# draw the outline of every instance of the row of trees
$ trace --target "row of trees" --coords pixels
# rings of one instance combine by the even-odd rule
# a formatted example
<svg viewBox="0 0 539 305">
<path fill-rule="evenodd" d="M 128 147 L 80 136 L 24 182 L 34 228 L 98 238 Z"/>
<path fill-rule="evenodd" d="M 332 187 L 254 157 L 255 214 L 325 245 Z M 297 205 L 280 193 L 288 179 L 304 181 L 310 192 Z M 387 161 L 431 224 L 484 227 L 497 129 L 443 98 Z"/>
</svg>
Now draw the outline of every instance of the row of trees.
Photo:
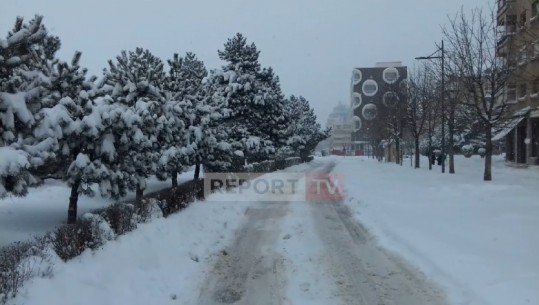
<svg viewBox="0 0 539 305">
<path fill-rule="evenodd" d="M 68 222 L 75 222 L 79 194 L 95 195 L 92 186 L 98 184 L 100 195 L 116 199 L 125 195 L 128 190 L 136 191 L 137 201 L 141 199 L 148 177 L 154 175 L 163 180 L 171 177 L 173 186 L 177 184 L 176 176 L 188 167 L 195 166 L 195 179 L 199 178 L 201 166 L 206 171 L 229 171 L 241 169 L 245 163 L 259 162 L 263 160 L 299 156 L 305 159 L 310 155 L 317 143 L 327 137 L 328 131 L 322 131 L 307 100 L 302 97 L 285 97 L 281 90 L 279 78 L 271 68 L 262 68 L 258 60 L 259 52 L 254 44 L 249 44 L 240 33 L 228 40 L 218 55 L 225 63 L 221 69 L 208 71 L 202 62 L 191 52 L 182 57 L 175 53 L 166 63 L 147 50 L 140 48 L 129 52 L 124 51 L 114 60 L 110 60 L 101 78 L 87 75 L 87 70 L 80 65 L 81 52 L 76 52 L 71 62 L 60 61 L 54 54 L 60 49 L 60 39 L 48 34 L 40 15 L 26 23 L 21 18 L 17 18 L 14 28 L 0 44 L 0 198 L 9 194 L 26 195 L 29 186 L 37 184 L 41 175 L 58 171 L 71 188 Z"/>
<path fill-rule="evenodd" d="M 443 37 L 446 44 L 444 58 L 444 71 L 439 60 L 418 66 L 410 75 L 407 90 L 406 120 L 415 149 L 415 168 L 419 167 L 419 158 L 421 149 L 420 140 L 428 142 L 426 151 L 441 147 L 439 141 L 442 137 L 440 132 L 442 115 L 445 119 L 446 129 L 445 145 L 449 158 L 449 173 L 455 173 L 454 153 L 464 144 L 474 144 L 484 148 L 485 154 L 484 181 L 492 180 L 493 132 L 505 127 L 507 123 L 508 109 L 504 94 L 511 68 L 506 59 L 497 56 L 497 44 L 500 29 L 497 25 L 495 11 L 477 8 L 468 13 L 462 10 L 453 17 L 443 29 Z M 443 76 L 445 81 L 444 107 L 441 106 L 442 97 L 441 82 Z"/>
</svg>

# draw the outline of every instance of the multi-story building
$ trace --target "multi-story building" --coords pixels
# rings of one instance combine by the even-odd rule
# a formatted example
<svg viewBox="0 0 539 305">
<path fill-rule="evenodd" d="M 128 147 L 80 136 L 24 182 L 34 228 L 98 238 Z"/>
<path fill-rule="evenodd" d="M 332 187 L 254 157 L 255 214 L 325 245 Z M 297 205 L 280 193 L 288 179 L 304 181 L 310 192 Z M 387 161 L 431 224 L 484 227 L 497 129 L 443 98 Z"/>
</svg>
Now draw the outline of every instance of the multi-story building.
<svg viewBox="0 0 539 305">
<path fill-rule="evenodd" d="M 329 140 L 329 146 L 330 151 L 334 151 L 343 152 L 345 149 L 348 153 L 352 151 L 352 136 L 353 128 L 352 113 L 351 109 L 347 106 L 340 102 L 333 110 L 329 116 L 326 127 L 327 126 L 331 128 L 331 136 Z"/>
<path fill-rule="evenodd" d="M 351 106 L 353 110 L 353 134 L 352 138 L 355 150 L 367 152 L 378 147 L 382 140 L 386 140 L 391 139 L 390 128 L 401 128 L 401 123 L 404 119 L 404 107 L 406 100 L 404 82 L 407 78 L 407 67 L 403 66 L 401 62 L 380 62 L 373 67 L 357 68 L 353 69 L 351 83 Z"/>
<path fill-rule="evenodd" d="M 539 164 L 539 13 L 539 0 L 498 0 L 497 22 L 501 32 L 497 45 L 497 55 L 505 59 L 510 71 L 503 98 L 508 106 L 508 128 L 495 136 L 494 140 L 505 140 L 507 161 L 523 164 Z"/>
</svg>

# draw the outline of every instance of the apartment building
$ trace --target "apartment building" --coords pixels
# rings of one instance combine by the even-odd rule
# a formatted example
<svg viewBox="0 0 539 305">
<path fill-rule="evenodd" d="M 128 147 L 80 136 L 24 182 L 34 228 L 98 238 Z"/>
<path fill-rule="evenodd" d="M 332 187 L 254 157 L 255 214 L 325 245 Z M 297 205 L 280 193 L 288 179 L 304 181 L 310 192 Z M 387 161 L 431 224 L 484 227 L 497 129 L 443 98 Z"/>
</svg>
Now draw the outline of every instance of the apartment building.
<svg viewBox="0 0 539 305">
<path fill-rule="evenodd" d="M 400 62 L 380 62 L 371 67 L 354 68 L 352 72 L 351 85 L 351 107 L 353 110 L 353 149 L 367 153 L 372 150 L 378 149 L 381 141 L 390 139 L 391 135 L 387 132 L 391 124 L 402 125 L 398 122 L 392 122 L 397 118 L 404 119 L 403 106 L 406 105 L 406 97 L 404 87 L 405 81 L 408 76 L 407 71 L 407 67 Z"/>
<path fill-rule="evenodd" d="M 505 140 L 507 161 L 522 164 L 539 165 L 539 13 L 539 0 L 498 0 L 497 22 L 500 30 L 500 36 L 497 45 L 497 55 L 505 59 L 510 69 L 509 77 L 504 96 L 505 102 L 509 105 L 508 118 L 508 127 L 494 137 L 494 140 Z"/>
</svg>

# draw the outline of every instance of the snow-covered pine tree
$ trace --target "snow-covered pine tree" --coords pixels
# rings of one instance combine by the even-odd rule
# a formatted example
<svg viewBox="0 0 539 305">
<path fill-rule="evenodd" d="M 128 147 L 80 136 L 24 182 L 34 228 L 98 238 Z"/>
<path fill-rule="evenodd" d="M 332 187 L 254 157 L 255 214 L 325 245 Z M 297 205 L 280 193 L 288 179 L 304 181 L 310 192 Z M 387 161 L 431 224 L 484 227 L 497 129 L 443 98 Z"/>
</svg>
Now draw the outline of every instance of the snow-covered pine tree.
<svg viewBox="0 0 539 305">
<path fill-rule="evenodd" d="M 274 72 L 272 68 L 263 69 L 260 75 L 261 82 L 265 83 L 269 89 L 267 93 L 266 105 L 262 111 L 264 112 L 264 119 L 259 122 L 259 129 L 263 138 L 270 141 L 276 153 L 283 150 L 286 145 L 288 138 L 286 131 L 289 121 L 288 122 L 285 116 L 285 98 L 281 90 L 279 77 Z M 268 156 L 259 156 L 257 161 L 261 161 L 261 159 L 268 158 Z"/>
<path fill-rule="evenodd" d="M 218 93 L 222 88 L 221 80 L 222 71 L 210 71 L 209 76 L 203 80 L 202 85 L 193 116 L 195 128 L 200 130 L 196 132 L 201 134 L 201 141 L 198 142 L 195 154 L 195 161 L 204 167 L 204 172 L 225 172 L 231 170 L 233 153 L 231 142 L 229 135 L 229 129 L 224 128 L 231 112 L 227 105 L 224 97 Z M 196 165 L 194 179 L 199 179 L 200 171 L 200 166 Z"/>
<path fill-rule="evenodd" d="M 288 146 L 294 151 L 297 156 L 301 157 L 303 161 L 307 160 L 309 156 L 314 150 L 320 141 L 326 139 L 329 135 L 329 130 L 321 130 L 321 127 L 317 120 L 314 110 L 310 107 L 308 100 L 301 96 L 297 97 L 292 95 L 285 103 L 285 114 L 289 123 L 287 134 L 290 136 L 287 142 Z"/>
<path fill-rule="evenodd" d="M 26 24 L 20 16 L 16 21 L 13 30 L 9 32 L 6 39 L 0 39 L 0 198 L 9 193 L 16 195 L 26 195 L 27 187 L 37 180 L 28 172 L 29 168 L 43 165 L 47 159 L 53 157 L 57 146 L 56 138 L 52 137 L 41 140 L 35 134 L 38 124 L 42 117 L 41 110 L 46 106 L 43 98 L 47 91 L 46 87 L 50 84 L 49 74 L 54 55 L 60 46 L 60 40 L 56 37 L 50 36 L 42 22 L 42 16 L 36 16 Z"/>
<path fill-rule="evenodd" d="M 166 115 L 171 116 L 171 120 L 178 120 L 177 131 L 169 133 L 174 137 L 164 135 L 170 143 L 170 148 L 164 156 L 164 160 L 169 173 L 172 177 L 172 185 L 177 186 L 177 174 L 183 171 L 187 166 L 196 164 L 198 170 L 200 155 L 197 151 L 197 147 L 202 140 L 202 117 L 204 113 L 199 114 L 197 108 L 201 102 L 201 94 L 202 81 L 207 74 L 203 62 L 197 59 L 195 53 L 187 52 L 184 58 L 180 58 L 178 54 L 174 54 L 173 59 L 167 61 L 171 69 L 166 78 L 165 87 L 167 95 L 167 104 L 171 106 L 165 111 Z"/>
<path fill-rule="evenodd" d="M 268 124 L 273 124 L 273 114 L 278 112 L 279 105 L 272 102 L 272 94 L 271 81 L 267 80 L 273 78 L 272 72 L 262 71 L 258 62 L 259 52 L 254 43 L 248 44 L 244 35 L 238 34 L 226 42 L 223 50 L 218 51 L 219 57 L 226 63 L 221 72 L 213 74 L 221 85 L 214 93 L 225 98 L 225 104 L 232 111 L 231 119 L 226 121 L 225 127 L 230 130 L 230 138 L 234 140 L 234 148 L 240 150 L 249 160 L 249 156 L 269 155 L 275 153 L 275 147 L 260 125 L 269 120 Z"/>
<path fill-rule="evenodd" d="M 54 106 L 42 110 L 43 117 L 38 127 L 41 133 L 35 134 L 42 138 L 54 137 L 58 139 L 62 158 L 58 158 L 53 164 L 61 167 L 65 174 L 63 178 L 71 188 L 68 211 L 67 223 L 75 223 L 77 219 L 77 206 L 79 194 L 94 195 L 91 184 L 99 183 L 101 196 L 117 198 L 125 193 L 125 187 L 122 183 L 118 183 L 118 176 L 111 167 L 115 164 L 116 153 L 110 132 L 110 126 L 111 122 L 108 118 L 110 110 L 107 104 L 99 101 L 102 97 L 95 77 L 87 77 L 87 70 L 79 66 L 81 52 L 76 52 L 70 64 L 66 62 L 59 62 L 54 65 L 50 79 L 49 93 L 45 100 Z M 68 163 L 64 162 L 67 157 Z"/>
<path fill-rule="evenodd" d="M 159 138 L 162 134 L 160 129 L 167 118 L 163 118 L 162 112 L 165 102 L 165 98 L 162 93 L 162 87 L 165 77 L 162 61 L 147 50 L 138 47 L 135 51 L 128 52 L 124 51 L 116 58 L 116 63 L 109 61 L 109 70 L 105 72 L 107 83 L 113 88 L 110 96 L 115 108 L 110 113 L 113 124 L 110 137 L 115 146 L 117 156 L 116 161 L 116 170 L 122 173 L 128 188 L 136 191 L 136 201 L 140 203 L 146 184 L 146 178 L 157 173 L 158 162 L 167 147 L 163 147 Z"/>
</svg>

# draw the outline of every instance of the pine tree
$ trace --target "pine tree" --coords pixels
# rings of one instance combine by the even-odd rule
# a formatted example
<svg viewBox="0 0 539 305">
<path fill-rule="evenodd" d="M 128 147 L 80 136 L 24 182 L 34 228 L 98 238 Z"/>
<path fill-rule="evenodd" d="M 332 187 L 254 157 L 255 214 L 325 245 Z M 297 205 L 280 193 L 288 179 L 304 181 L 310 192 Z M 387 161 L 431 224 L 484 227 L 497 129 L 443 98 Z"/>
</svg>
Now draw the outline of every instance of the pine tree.
<svg viewBox="0 0 539 305">
<path fill-rule="evenodd" d="M 32 167 L 41 166 L 50 158 L 54 157 L 54 151 L 58 148 L 56 138 L 52 137 L 40 139 L 39 132 L 36 128 L 43 116 L 42 109 L 49 106 L 43 98 L 47 91 L 46 87 L 50 84 L 50 69 L 55 53 L 60 48 L 60 41 L 57 37 L 49 36 L 45 27 L 42 23 L 42 16 L 37 16 L 25 24 L 22 18 L 17 18 L 13 30 L 9 32 L 6 40 L 0 39 L 0 198 L 9 193 L 16 195 L 26 195 L 28 186 L 38 181 L 27 171 Z"/>
<path fill-rule="evenodd" d="M 172 149 L 170 153 L 171 157 L 167 157 L 169 171 L 172 176 L 172 185 L 177 186 L 177 173 L 182 172 L 188 165 L 195 165 L 199 173 L 201 156 L 197 147 L 203 139 L 202 125 L 203 121 L 201 119 L 204 113 L 199 113 L 198 108 L 201 102 L 201 95 L 202 81 L 207 74 L 203 62 L 197 59 L 195 53 L 187 52 L 184 58 L 181 58 L 175 53 L 173 59 L 168 61 L 170 67 L 170 71 L 166 79 L 166 90 L 171 100 L 176 101 L 175 103 L 181 111 L 177 111 L 174 115 L 175 119 L 181 121 L 179 128 L 175 133 L 179 138 L 172 140 Z"/>
<path fill-rule="evenodd" d="M 321 130 L 321 127 L 317 120 L 314 110 L 310 107 L 308 100 L 301 96 L 298 97 L 292 96 L 286 101 L 285 105 L 287 121 L 290 122 L 287 131 L 289 138 L 287 143 L 291 151 L 294 151 L 303 161 L 307 160 L 309 156 L 314 150 L 318 144 L 329 136 L 330 129 Z"/>
<path fill-rule="evenodd" d="M 261 69 L 258 59 L 259 53 L 254 43 L 248 45 L 245 37 L 239 33 L 234 37 L 229 39 L 225 45 L 224 50 L 218 51 L 219 57 L 226 62 L 221 72 L 217 71 L 212 75 L 220 85 L 214 93 L 223 97 L 225 105 L 231 110 L 231 118 L 224 123 L 230 131 L 230 138 L 234 140 L 232 144 L 234 149 L 242 151 L 238 155 L 244 154 L 249 161 L 257 161 L 268 157 L 275 153 L 275 147 L 281 139 L 276 129 L 283 122 L 282 109 L 282 95 L 280 91 L 278 79 L 271 69 Z"/>
<path fill-rule="evenodd" d="M 110 68 L 106 72 L 107 84 L 112 87 L 110 102 L 115 105 L 110 114 L 113 124 L 110 137 L 115 146 L 116 153 L 122 158 L 117 158 L 117 167 L 119 172 L 123 173 L 123 177 L 128 188 L 136 191 L 136 201 L 140 203 L 146 184 L 146 178 L 151 175 L 157 174 L 157 168 L 159 160 L 163 154 L 162 142 L 159 138 L 162 134 L 163 124 L 168 123 L 168 118 L 164 117 L 162 111 L 165 104 L 165 98 L 162 93 L 162 85 L 165 79 L 165 75 L 162 61 L 147 50 L 138 47 L 135 51 L 128 52 L 124 51 L 117 58 L 116 63 L 109 61 Z"/>
</svg>

